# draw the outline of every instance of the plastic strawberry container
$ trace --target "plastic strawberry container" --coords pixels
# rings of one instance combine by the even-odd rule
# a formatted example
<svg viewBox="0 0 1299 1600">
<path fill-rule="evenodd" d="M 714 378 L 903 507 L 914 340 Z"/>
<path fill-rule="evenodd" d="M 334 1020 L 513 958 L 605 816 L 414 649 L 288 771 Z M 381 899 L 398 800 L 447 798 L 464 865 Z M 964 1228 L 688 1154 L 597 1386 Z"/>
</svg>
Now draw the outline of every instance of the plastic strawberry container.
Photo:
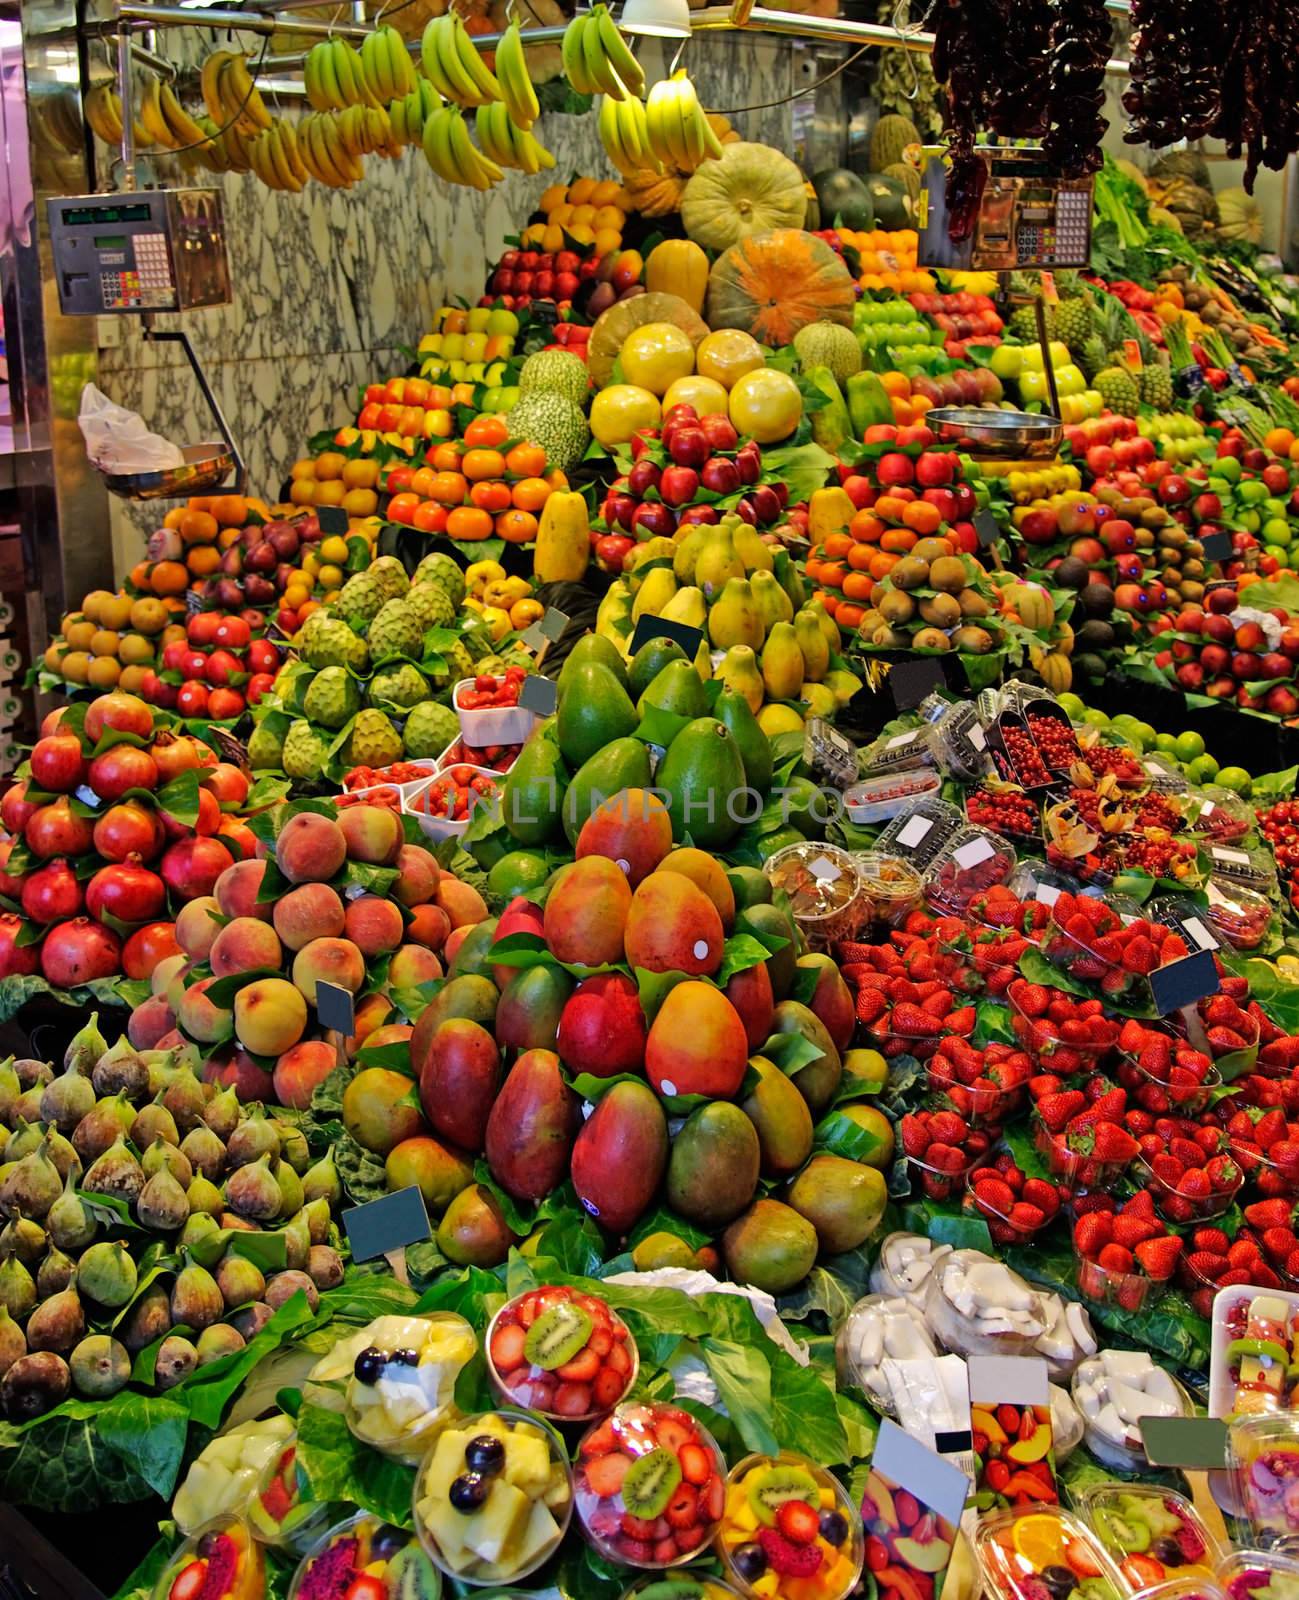
<svg viewBox="0 0 1299 1600">
<path fill-rule="evenodd" d="M 917 871 L 923 874 L 954 835 L 966 825 L 962 812 L 949 803 L 935 796 L 921 800 L 891 820 L 882 831 L 876 843 L 879 851 L 902 858 Z"/>
<path fill-rule="evenodd" d="M 1232 792 L 1218 787 L 1211 787 L 1201 792 L 1192 792 L 1187 798 L 1185 809 L 1188 829 L 1194 834 L 1210 843 L 1229 844 L 1247 834 L 1253 825 L 1253 818 L 1249 806 Z"/>
<path fill-rule="evenodd" d="M 453 689 L 452 705 L 457 714 L 464 740 L 474 747 L 494 745 L 521 744 L 529 737 L 537 720 L 537 714 L 520 705 L 473 709 L 465 709 L 461 704 L 462 694 L 475 689 L 476 679 L 459 680 Z"/>
<path fill-rule="evenodd" d="M 784 1450 L 775 1455 L 751 1453 L 736 1464 L 726 1481 L 724 1514 L 715 1541 L 727 1578 L 746 1595 L 766 1600 L 841 1600 L 856 1587 L 863 1568 L 865 1539 L 863 1518 L 835 1477 L 808 1457 Z M 778 1530 L 768 1502 L 777 1497 L 796 1500 L 817 1519 L 817 1534 L 810 1542 L 798 1545 L 793 1559 L 781 1547 L 793 1542 Z M 801 1552 L 815 1552 L 819 1557 L 810 1573 L 780 1572 L 777 1566 L 812 1565 L 813 1555 Z"/>
<path fill-rule="evenodd" d="M 443 1587 L 441 1574 L 421 1548 L 414 1530 L 396 1527 L 365 1511 L 332 1525 L 303 1558 L 293 1574 L 286 1600 L 305 1600 L 323 1590 L 330 1596 L 343 1596 L 355 1581 L 371 1580 L 382 1587 L 383 1600 L 400 1600 L 407 1595 L 419 1594 L 422 1600 L 438 1600 Z M 379 1600 L 371 1586 L 365 1592 Z M 349 1551 L 345 1557 L 339 1549 L 345 1545 Z"/>
<path fill-rule="evenodd" d="M 1157 1213 L 1162 1217 L 1171 1212 L 1167 1219 L 1179 1224 L 1189 1221 L 1204 1222 L 1220 1216 L 1230 1209 L 1244 1182 L 1244 1172 L 1237 1161 L 1238 1175 L 1234 1184 L 1215 1191 L 1208 1196 L 1188 1195 L 1180 1188 L 1159 1177 L 1144 1157 L 1138 1156 L 1133 1161 L 1133 1178 L 1152 1193 Z"/>
<path fill-rule="evenodd" d="M 1035 1148 L 1042 1157 L 1051 1178 L 1075 1188 L 1110 1189 L 1122 1178 L 1129 1165 L 1128 1160 L 1116 1161 L 1099 1160 L 1085 1151 L 1067 1149 L 1035 1115 L 1033 1121 Z"/>
<path fill-rule="evenodd" d="M 462 819 L 453 818 L 437 811 L 431 812 L 423 808 L 429 804 L 437 804 L 429 798 L 434 786 L 445 773 L 440 772 L 430 776 L 428 780 L 407 786 L 402 795 L 402 813 L 414 816 L 425 836 L 435 840 L 463 836 L 478 811 L 478 806 L 471 807 L 470 815 Z M 495 794 L 482 796 L 479 804 L 499 809 L 504 780 L 502 775 L 490 769 L 475 766 L 466 768 L 475 777 L 485 777 L 495 785 Z"/>
<path fill-rule="evenodd" d="M 1119 1600 L 1126 1591 L 1118 1571 L 1098 1539 L 1078 1518 L 1052 1505 L 1021 1512 L 1002 1511 L 980 1517 L 972 1542 L 985 1593 L 992 1600 L 1071 1600 L 1086 1582 L 1086 1600 Z"/>
<path fill-rule="evenodd" d="M 856 824 L 869 825 L 893 819 L 918 800 L 939 793 L 942 781 L 933 767 L 915 767 L 867 777 L 855 783 L 843 793 L 843 803 L 849 819 Z"/>
<path fill-rule="evenodd" d="M 1020 1222 L 1011 1220 L 1009 1214 L 977 1196 L 975 1192 L 975 1176 L 989 1164 L 985 1161 L 968 1173 L 963 1208 L 966 1214 L 979 1217 L 987 1222 L 994 1243 L 1021 1245 L 1027 1244 L 1061 1215 L 1059 1210 L 1049 1216 L 1044 1215 L 1042 1223 L 1028 1229 Z"/>
<path fill-rule="evenodd" d="M 833 844 L 808 842 L 784 847 L 766 860 L 763 870 L 771 885 L 787 894 L 791 916 L 812 950 L 828 951 L 839 941 L 853 939 L 872 920 L 874 909 L 853 856 Z"/>
<path fill-rule="evenodd" d="M 983 1160 L 982 1156 L 972 1157 L 960 1168 L 953 1172 L 946 1172 L 916 1156 L 905 1156 L 913 1189 L 918 1187 L 927 1199 L 939 1201 L 957 1200 L 963 1195 L 970 1170 Z"/>
<path fill-rule="evenodd" d="M 1162 1586 L 1189 1585 L 1199 1589 L 1213 1586 L 1213 1578 L 1224 1552 L 1187 1497 L 1173 1491 L 1139 1483 L 1109 1482 L 1081 1491 L 1079 1510 L 1119 1568 L 1121 1576 L 1134 1591 L 1144 1589 L 1178 1600 Z"/>
<path fill-rule="evenodd" d="M 492 1318 L 484 1343 L 490 1383 L 503 1404 L 522 1407 L 560 1423 L 587 1422 L 612 1410 L 633 1386 L 640 1366 L 637 1344 L 624 1322 L 601 1297 L 582 1294 L 563 1286 L 542 1286 L 509 1300 Z M 552 1309 L 561 1317 L 566 1307 L 574 1324 L 566 1343 L 576 1346 L 566 1360 L 556 1361 L 540 1347 L 536 1361 L 528 1354 L 528 1341 L 541 1318 Z M 547 1342 L 544 1334 L 532 1342 L 539 1347 Z"/>
<path fill-rule="evenodd" d="M 1252 1543 L 1262 1549 L 1299 1540 L 1299 1416 L 1290 1411 L 1271 1414 L 1236 1418 L 1228 1422 L 1228 1463 L 1234 1479 L 1237 1509 L 1248 1525 Z"/>
<path fill-rule="evenodd" d="M 920 905 L 923 897 L 923 878 L 910 863 L 898 856 L 879 851 L 855 853 L 853 857 L 866 892 L 874 908 L 875 919 L 892 927 L 899 927 L 909 914 Z"/>
<path fill-rule="evenodd" d="M 1238 843 L 1227 845 L 1212 843 L 1206 850 L 1211 877 L 1221 885 L 1229 884 L 1249 889 L 1264 895 L 1275 895 L 1277 891 L 1277 878 L 1275 861 L 1269 850 L 1263 848 L 1247 849 Z"/>
<path fill-rule="evenodd" d="M 1119 1051 L 1118 1083 L 1133 1094 L 1135 1104 L 1157 1116 L 1169 1115 L 1194 1118 L 1206 1107 L 1221 1084 L 1221 1077 L 1216 1068 L 1210 1065 L 1201 1083 L 1173 1086 L 1165 1077 L 1145 1066 L 1132 1054 Z"/>
<path fill-rule="evenodd" d="M 1210 879 L 1207 891 L 1207 920 L 1214 934 L 1233 949 L 1248 951 L 1257 949 L 1266 939 L 1275 915 L 1274 904 L 1261 892 L 1233 883 L 1223 883 Z"/>
<path fill-rule="evenodd" d="M 1013 846 L 1006 838 L 985 828 L 967 825 L 953 835 L 927 870 L 925 877 L 925 898 L 934 909 L 952 915 L 962 915 L 975 894 L 1008 881 L 1015 869 L 1016 858 Z"/>
<path fill-rule="evenodd" d="M 1083 1043 L 1070 1041 L 1062 1037 L 1059 1025 L 1047 1016 L 1031 1017 L 1022 1008 L 1012 991 L 1008 989 L 1006 997 L 1010 1008 L 1012 1030 L 1017 1041 L 1040 1071 L 1067 1077 L 1081 1073 L 1090 1076 L 1115 1047 L 1112 1042 Z"/>
<path fill-rule="evenodd" d="M 169 1558 L 154 1587 L 152 1600 L 189 1600 L 200 1591 L 211 1600 L 261 1600 L 266 1593 L 265 1548 L 254 1537 L 243 1517 L 223 1516 L 204 1525 Z"/>
<path fill-rule="evenodd" d="M 1266 1197 L 1299 1197 L 1299 1167 L 1283 1166 L 1268 1155 L 1266 1151 L 1239 1140 L 1232 1139 L 1229 1144 L 1230 1152 L 1251 1182 L 1257 1185 Z"/>
<path fill-rule="evenodd" d="M 603 1557 L 621 1565 L 650 1570 L 672 1568 L 694 1559 L 714 1538 L 726 1507 L 726 1461 L 709 1431 L 686 1412 L 668 1404 L 626 1402 L 583 1434 L 574 1455 L 575 1511 L 583 1537 Z"/>
<path fill-rule="evenodd" d="M 1023 1105 L 1027 1096 L 1026 1083 L 1009 1088 L 987 1084 L 966 1084 L 957 1076 L 949 1057 L 936 1053 L 926 1064 L 929 1089 L 943 1100 L 975 1129 L 1001 1128 Z"/>
<path fill-rule="evenodd" d="M 1276 1551 L 1238 1550 L 1227 1553 L 1218 1569 L 1217 1578 L 1226 1600 L 1299 1600 L 1299 1561 Z"/>
<path fill-rule="evenodd" d="M 1139 1272 L 1126 1272 L 1102 1267 L 1098 1262 L 1082 1259 L 1075 1259 L 1075 1278 L 1080 1295 L 1095 1304 L 1130 1311 L 1148 1310 L 1163 1296 L 1169 1282 L 1154 1280 Z"/>
</svg>

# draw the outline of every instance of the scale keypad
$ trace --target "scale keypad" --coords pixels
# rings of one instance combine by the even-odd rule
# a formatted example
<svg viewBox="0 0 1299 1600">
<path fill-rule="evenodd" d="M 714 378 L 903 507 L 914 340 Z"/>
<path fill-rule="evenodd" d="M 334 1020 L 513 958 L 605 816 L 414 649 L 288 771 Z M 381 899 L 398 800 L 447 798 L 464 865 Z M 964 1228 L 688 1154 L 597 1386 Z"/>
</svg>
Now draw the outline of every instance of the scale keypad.
<svg viewBox="0 0 1299 1600">
<path fill-rule="evenodd" d="M 170 260 L 165 233 L 137 233 L 131 238 L 134 249 L 134 267 L 127 267 L 125 253 L 101 256 L 100 285 L 104 310 L 127 309 L 152 305 L 170 305 L 174 297 Z"/>
</svg>

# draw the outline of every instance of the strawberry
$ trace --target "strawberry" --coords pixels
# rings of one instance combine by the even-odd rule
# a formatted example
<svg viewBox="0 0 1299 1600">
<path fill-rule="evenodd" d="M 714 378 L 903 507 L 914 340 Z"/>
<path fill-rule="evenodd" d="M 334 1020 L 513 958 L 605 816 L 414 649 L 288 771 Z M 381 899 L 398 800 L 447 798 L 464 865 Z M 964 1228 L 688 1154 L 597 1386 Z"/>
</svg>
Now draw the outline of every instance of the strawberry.
<svg viewBox="0 0 1299 1600">
<path fill-rule="evenodd" d="M 1092 1103 L 1090 1107 L 1074 1119 L 1074 1125 L 1081 1127 L 1092 1126 L 1102 1122 L 1117 1122 L 1121 1119 L 1126 1108 L 1127 1097 L 1125 1090 L 1118 1088 L 1111 1088 Z"/>
<path fill-rule="evenodd" d="M 1037 1101 L 1037 1109 L 1044 1125 L 1052 1132 L 1057 1132 L 1064 1128 L 1070 1119 L 1086 1108 L 1085 1096 L 1078 1090 L 1068 1090 L 1062 1093 L 1048 1095 Z"/>
<path fill-rule="evenodd" d="M 1147 1190 L 1140 1190 L 1127 1201 L 1123 1208 L 1124 1214 L 1151 1217 L 1156 1216 L 1153 1198 Z"/>
<path fill-rule="evenodd" d="M 960 1145 L 966 1140 L 970 1131 L 967 1124 L 953 1111 L 941 1110 L 931 1114 L 929 1125 L 931 1139 L 945 1144 Z"/>
<path fill-rule="evenodd" d="M 1003 1216 L 1007 1215 L 1015 1203 L 1015 1194 L 1009 1185 L 997 1178 L 981 1180 L 974 1185 L 974 1193 L 976 1201 Z"/>
<path fill-rule="evenodd" d="M 906 1113 L 899 1123 L 902 1147 L 905 1154 L 912 1157 L 923 1157 L 931 1142 L 931 1137 L 926 1123 L 915 1113 Z"/>
<path fill-rule="evenodd" d="M 1097 1259 L 1099 1265 L 1107 1272 L 1126 1273 L 1132 1271 L 1133 1261 L 1133 1253 L 1123 1246 L 1110 1242 L 1102 1248 Z"/>
<path fill-rule="evenodd" d="M 1112 1240 L 1114 1220 L 1108 1213 L 1094 1212 L 1079 1218 L 1074 1229 L 1074 1244 L 1079 1255 L 1086 1259 L 1096 1259 L 1102 1249 Z"/>
<path fill-rule="evenodd" d="M 1193 1249 L 1197 1251 L 1206 1251 L 1225 1255 L 1230 1243 L 1228 1236 L 1222 1229 L 1215 1227 L 1201 1227 L 1194 1231 L 1191 1240 Z"/>
<path fill-rule="evenodd" d="M 1155 1219 L 1120 1213 L 1115 1217 L 1113 1231 L 1114 1241 L 1130 1249 L 1150 1238 L 1158 1236 L 1163 1230 L 1159 1222 Z"/>
<path fill-rule="evenodd" d="M 1293 1208 L 1290 1201 L 1278 1198 L 1253 1203 L 1244 1208 L 1244 1217 L 1249 1226 L 1265 1230 L 1274 1227 L 1289 1227 L 1293 1220 Z"/>
<path fill-rule="evenodd" d="M 1043 1225 L 1047 1219 L 1046 1213 L 1036 1206 L 1020 1201 L 1012 1206 L 1007 1219 L 1015 1228 L 1025 1232 L 1034 1232 Z"/>
<path fill-rule="evenodd" d="M 1036 1178 L 1029 1178 L 1024 1181 L 1020 1198 L 1025 1202 L 1038 1207 L 1048 1215 L 1054 1214 L 1060 1203 L 1058 1193 L 1054 1186 L 1044 1180 Z"/>
<path fill-rule="evenodd" d="M 1194 1276 L 1214 1284 L 1221 1274 L 1228 1269 L 1229 1264 L 1225 1255 L 1199 1249 L 1187 1257 L 1187 1266 Z"/>
<path fill-rule="evenodd" d="M 1123 1163 L 1130 1161 L 1138 1152 L 1137 1142 L 1128 1133 L 1115 1123 L 1103 1122 L 1096 1126 L 1092 1154 L 1097 1161 Z"/>
<path fill-rule="evenodd" d="M 1135 1253 L 1137 1261 L 1148 1277 L 1154 1281 L 1161 1282 L 1171 1278 L 1182 1250 L 1182 1241 L 1180 1237 L 1170 1234 L 1146 1241 L 1137 1246 Z"/>
</svg>

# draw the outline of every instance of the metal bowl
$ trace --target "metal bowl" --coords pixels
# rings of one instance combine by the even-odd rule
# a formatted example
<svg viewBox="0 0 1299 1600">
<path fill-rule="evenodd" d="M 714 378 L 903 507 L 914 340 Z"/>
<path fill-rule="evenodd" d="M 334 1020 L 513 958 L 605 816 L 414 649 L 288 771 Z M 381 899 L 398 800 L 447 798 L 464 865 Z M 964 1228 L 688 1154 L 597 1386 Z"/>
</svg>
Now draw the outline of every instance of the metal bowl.
<svg viewBox="0 0 1299 1600">
<path fill-rule="evenodd" d="M 150 500 L 162 498 L 182 498 L 204 493 L 221 486 L 235 466 L 234 456 L 222 442 L 206 442 L 182 448 L 184 463 L 173 468 L 137 473 L 117 473 L 101 471 L 107 490 L 120 497 L 135 500 Z"/>
<path fill-rule="evenodd" d="M 1016 459 L 1037 459 L 1054 457 L 1063 437 L 1063 425 L 1057 418 L 1028 413 L 993 409 L 943 407 L 930 410 L 923 419 L 936 435 L 939 443 L 956 447 L 976 456 Z"/>
</svg>

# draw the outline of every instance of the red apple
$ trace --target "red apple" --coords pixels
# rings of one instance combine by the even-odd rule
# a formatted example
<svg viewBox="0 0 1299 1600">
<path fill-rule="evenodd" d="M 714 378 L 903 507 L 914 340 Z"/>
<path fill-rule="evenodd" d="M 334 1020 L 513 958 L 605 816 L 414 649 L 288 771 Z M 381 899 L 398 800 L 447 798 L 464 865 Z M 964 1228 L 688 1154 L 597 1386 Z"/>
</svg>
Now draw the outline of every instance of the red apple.
<svg viewBox="0 0 1299 1600">
<path fill-rule="evenodd" d="M 736 461 L 720 456 L 715 456 L 705 461 L 700 472 L 700 479 L 704 488 L 711 492 L 726 495 L 733 494 L 740 488 L 741 482 L 740 472 Z"/>
<path fill-rule="evenodd" d="M 692 466 L 673 464 L 663 471 L 658 488 L 663 500 L 668 505 L 674 507 L 688 505 L 698 491 L 700 483 L 699 475 Z"/>
</svg>

